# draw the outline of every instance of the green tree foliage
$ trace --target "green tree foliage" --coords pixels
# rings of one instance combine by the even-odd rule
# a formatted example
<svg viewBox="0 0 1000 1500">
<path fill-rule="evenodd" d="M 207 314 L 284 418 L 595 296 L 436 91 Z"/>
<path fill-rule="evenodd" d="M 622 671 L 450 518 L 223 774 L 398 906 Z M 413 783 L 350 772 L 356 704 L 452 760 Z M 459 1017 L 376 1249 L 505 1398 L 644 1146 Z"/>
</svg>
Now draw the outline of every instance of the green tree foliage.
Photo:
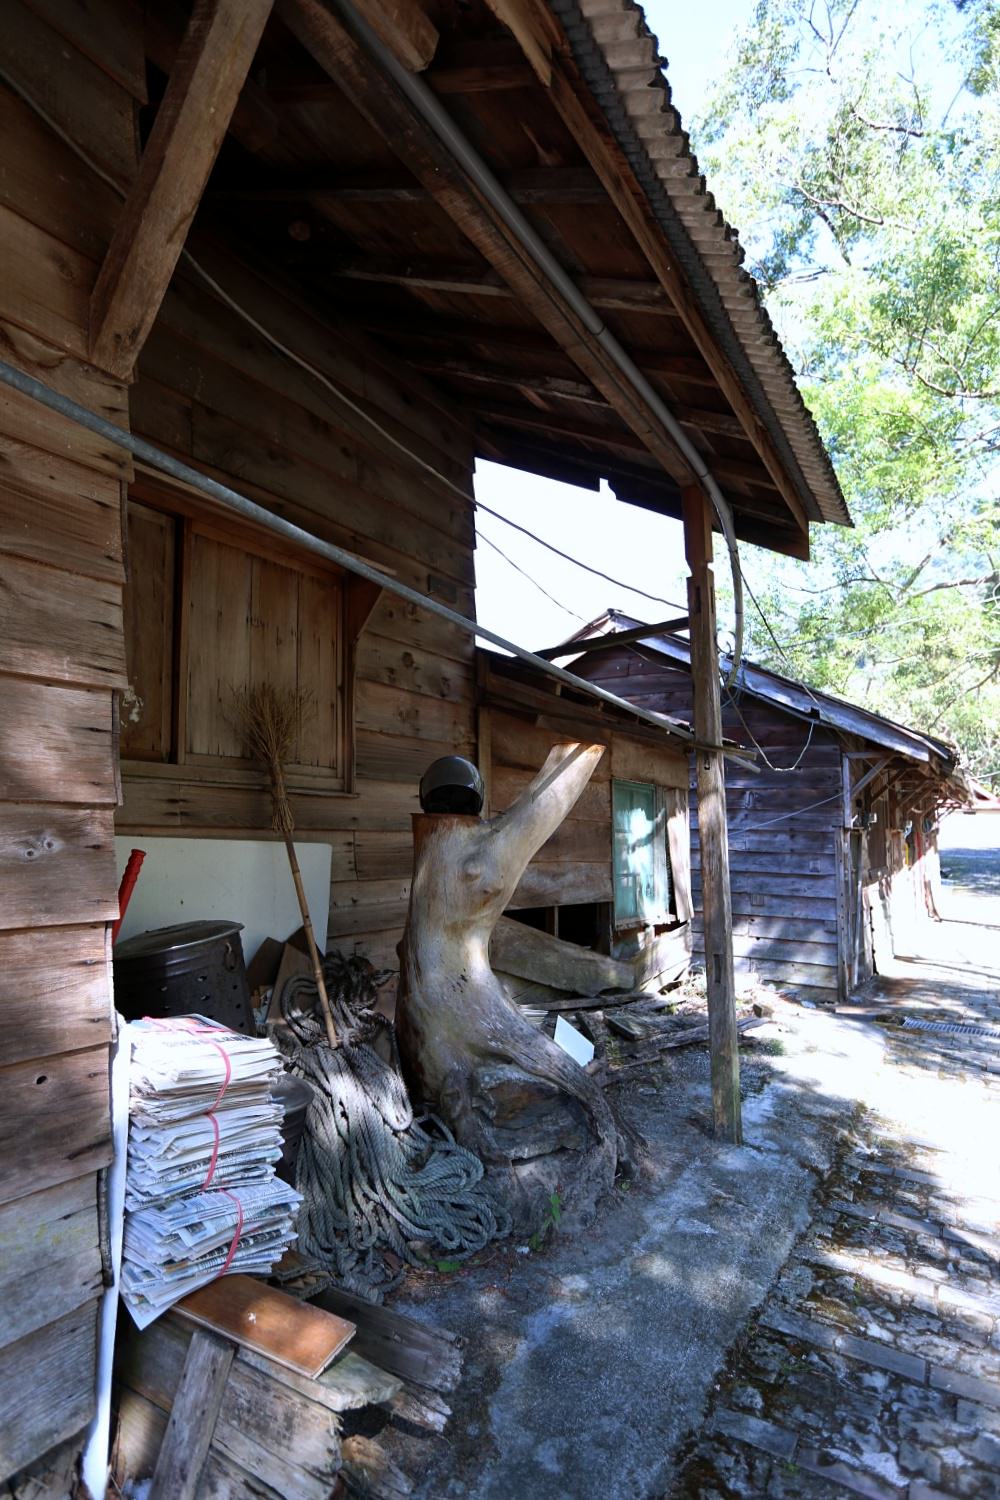
<svg viewBox="0 0 1000 1500">
<path fill-rule="evenodd" d="M 759 621 L 751 638 L 754 656 L 960 745 L 971 768 L 1000 787 L 1000 260 L 1000 0 L 912 0 L 904 6 L 876 0 L 759 0 L 752 25 L 739 41 L 705 118 L 694 125 L 695 142 L 727 216 L 741 226 L 741 238 L 839 474 L 856 527 L 816 527 L 811 565 L 785 564 L 747 549 L 747 574 L 783 650 Z"/>
</svg>

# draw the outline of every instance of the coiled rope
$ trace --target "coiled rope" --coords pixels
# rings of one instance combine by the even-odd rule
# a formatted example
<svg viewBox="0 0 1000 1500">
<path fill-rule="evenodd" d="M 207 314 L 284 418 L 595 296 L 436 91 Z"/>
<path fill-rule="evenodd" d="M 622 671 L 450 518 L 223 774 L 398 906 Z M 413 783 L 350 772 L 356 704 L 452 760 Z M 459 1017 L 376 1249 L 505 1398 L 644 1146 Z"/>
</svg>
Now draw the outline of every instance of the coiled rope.
<svg viewBox="0 0 1000 1500">
<path fill-rule="evenodd" d="M 480 1185 L 484 1169 L 478 1158 L 457 1143 L 445 1125 L 431 1115 L 415 1118 L 402 1076 L 393 1028 L 375 1009 L 376 990 L 390 975 L 376 972 L 367 959 L 333 953 L 324 960 L 324 975 L 340 1047 L 330 1049 L 322 1023 L 312 1014 L 318 993 L 312 979 L 298 975 L 284 989 L 281 1002 L 288 1028 L 277 1028 L 274 1039 L 288 1059 L 291 1071 L 313 1087 L 297 1164 L 296 1185 L 304 1200 L 300 1213 L 298 1249 L 350 1291 L 376 1302 L 401 1282 L 404 1272 L 386 1262 L 386 1250 L 402 1262 L 418 1266 L 439 1256 L 461 1260 L 510 1232 L 510 1222 L 499 1218 Z M 378 1040 L 388 1053 L 388 1061 L 373 1044 Z"/>
</svg>

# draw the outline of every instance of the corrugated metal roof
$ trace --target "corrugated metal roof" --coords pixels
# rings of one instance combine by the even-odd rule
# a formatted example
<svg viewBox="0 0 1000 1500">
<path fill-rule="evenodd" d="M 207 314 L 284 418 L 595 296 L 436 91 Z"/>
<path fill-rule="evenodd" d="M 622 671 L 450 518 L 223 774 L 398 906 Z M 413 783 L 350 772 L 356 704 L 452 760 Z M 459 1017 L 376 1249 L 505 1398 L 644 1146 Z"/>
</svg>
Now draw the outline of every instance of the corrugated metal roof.
<svg viewBox="0 0 1000 1500">
<path fill-rule="evenodd" d="M 922 763 L 950 773 L 956 769 L 957 754 L 953 747 L 856 705 L 815 690 L 766 668 L 744 661 L 740 666 L 738 684 L 739 691 L 804 718 L 865 739 L 885 749 Z M 616 630 L 633 630 L 644 622 L 611 609 L 605 616 L 582 629 L 566 643 L 568 655 L 572 655 L 572 641 L 606 635 L 608 648 L 614 648 Z M 679 666 L 690 668 L 690 647 L 688 641 L 678 636 L 651 634 L 635 644 L 658 653 Z M 722 656 L 720 666 L 725 666 L 726 658 Z"/>
<path fill-rule="evenodd" d="M 786 465 L 806 511 L 812 518 L 849 525 L 850 519 L 833 464 L 795 382 L 794 372 L 763 304 L 756 282 L 742 267 L 744 254 L 734 230 L 727 223 L 702 177 L 661 66 L 658 44 L 639 6 L 628 0 L 547 0 L 563 25 L 576 63 L 646 193 L 653 213 L 683 269 L 701 308 Z"/>
</svg>

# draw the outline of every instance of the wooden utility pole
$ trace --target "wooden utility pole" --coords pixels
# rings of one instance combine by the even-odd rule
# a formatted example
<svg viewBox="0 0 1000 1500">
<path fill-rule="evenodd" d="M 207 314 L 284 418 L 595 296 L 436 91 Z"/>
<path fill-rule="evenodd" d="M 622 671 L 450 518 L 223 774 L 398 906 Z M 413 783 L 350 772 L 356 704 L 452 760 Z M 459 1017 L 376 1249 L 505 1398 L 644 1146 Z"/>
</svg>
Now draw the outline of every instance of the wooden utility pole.
<svg viewBox="0 0 1000 1500">
<path fill-rule="evenodd" d="M 716 607 L 712 557 L 712 507 L 699 485 L 691 485 L 681 491 L 686 557 L 689 569 L 688 592 L 695 734 L 700 743 L 721 749 L 695 751 L 698 818 L 714 1127 L 717 1137 L 738 1145 L 742 1142 L 738 1041 L 736 1022 L 728 832 L 722 737 L 720 678 L 716 631 Z"/>
</svg>

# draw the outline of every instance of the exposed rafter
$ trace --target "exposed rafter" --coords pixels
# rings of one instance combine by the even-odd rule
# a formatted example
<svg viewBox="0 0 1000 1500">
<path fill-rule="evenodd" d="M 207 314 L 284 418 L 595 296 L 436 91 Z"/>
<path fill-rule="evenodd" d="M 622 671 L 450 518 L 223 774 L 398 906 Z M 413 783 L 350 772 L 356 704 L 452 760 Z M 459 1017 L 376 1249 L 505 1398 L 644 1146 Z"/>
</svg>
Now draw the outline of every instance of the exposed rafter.
<svg viewBox="0 0 1000 1500">
<path fill-rule="evenodd" d="M 793 483 L 775 447 L 701 313 L 674 257 L 669 254 L 643 206 L 645 196 L 623 153 L 598 126 L 583 105 L 578 90 L 570 83 L 565 64 L 552 53 L 549 57 L 551 102 L 583 151 L 684 322 L 687 329 L 737 416 L 799 527 L 808 536 L 808 519 Z M 550 15 L 542 0 L 490 0 L 491 7 L 519 41 L 524 33 L 527 15 L 541 25 L 541 17 Z"/>
<path fill-rule="evenodd" d="M 341 87 L 356 109 L 363 115 L 516 295 L 520 304 L 536 318 L 600 392 L 643 446 L 678 482 L 689 482 L 692 470 L 657 415 L 557 287 L 543 275 L 512 229 L 477 187 L 391 78 L 380 70 L 329 10 L 316 0 L 279 0 L 279 12 L 303 45 Z"/>
<path fill-rule="evenodd" d="M 518 297 L 515 289 L 495 273 L 453 268 L 434 262 L 388 262 L 370 257 L 353 261 L 330 264 L 328 274 L 336 278 L 396 285 L 415 291 L 426 290 L 456 295 L 468 295 L 509 299 Z M 677 317 L 675 310 L 658 282 L 584 276 L 577 279 L 577 286 L 592 305 L 606 310 L 641 311 L 648 315 Z"/>
<path fill-rule="evenodd" d="M 197 0 L 187 31 L 178 52 L 137 175 L 127 197 L 93 292 L 91 307 L 91 358 L 96 365 L 123 379 L 128 379 L 162 302 L 209 175 L 224 138 L 272 6 L 272 0 Z"/>
</svg>

